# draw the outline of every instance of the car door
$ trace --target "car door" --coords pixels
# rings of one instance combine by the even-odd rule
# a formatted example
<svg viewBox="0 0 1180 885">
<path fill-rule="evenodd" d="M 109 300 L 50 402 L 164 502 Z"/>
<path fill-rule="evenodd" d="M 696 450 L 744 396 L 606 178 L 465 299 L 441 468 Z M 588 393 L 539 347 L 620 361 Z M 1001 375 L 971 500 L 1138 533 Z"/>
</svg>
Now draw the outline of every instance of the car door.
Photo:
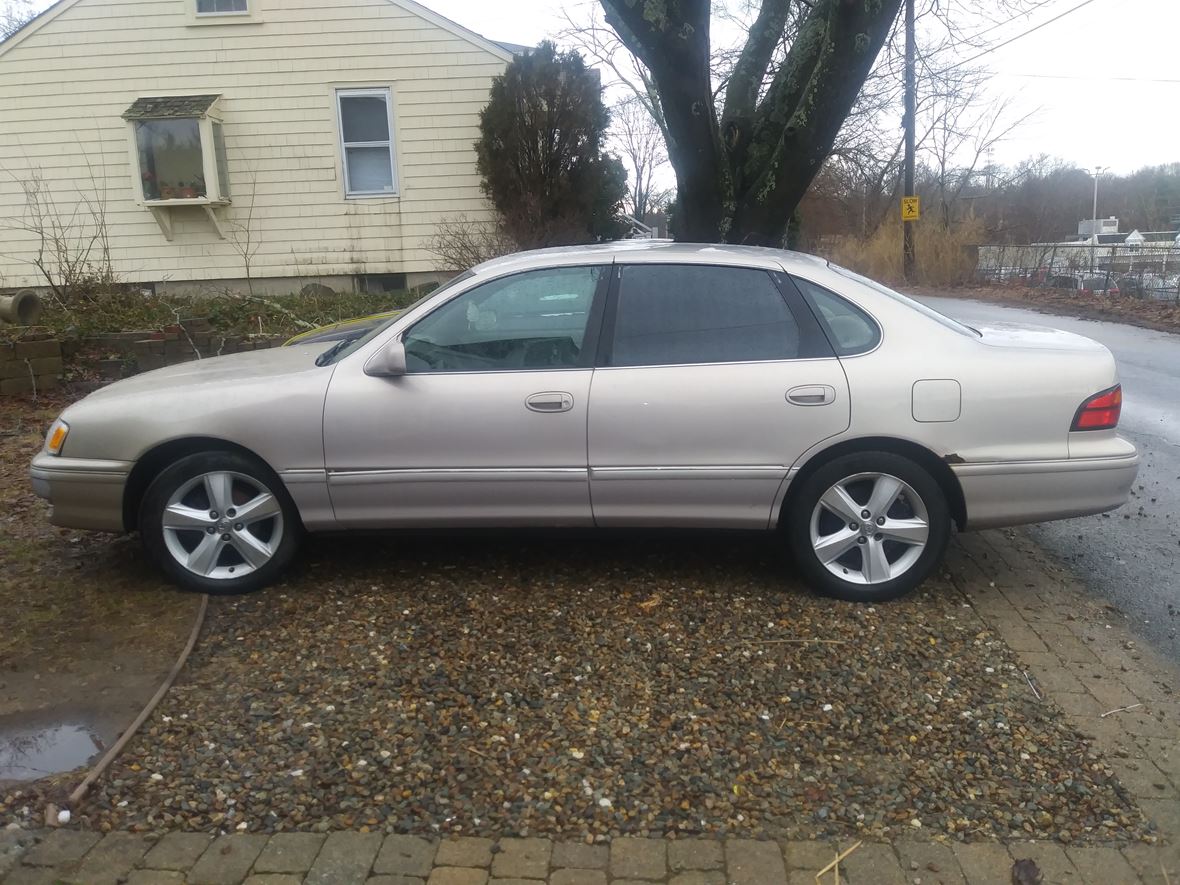
<svg viewBox="0 0 1180 885">
<path fill-rule="evenodd" d="M 324 419 L 325 454 L 330 495 L 338 524 L 345 527 L 533 525 L 591 525 L 586 447 L 587 408 L 594 353 L 610 268 L 599 265 L 538 269 L 498 278 L 471 288 L 442 304 L 400 334 L 406 351 L 406 374 L 398 377 L 371 377 L 363 372 L 363 359 L 342 364 L 328 391 Z"/>
<path fill-rule="evenodd" d="M 849 427 L 848 387 L 843 370 L 809 310 L 792 287 L 781 288 L 766 269 L 692 264 L 641 263 L 617 266 L 606 316 L 599 366 L 592 382 L 588 441 L 594 521 L 601 526 L 656 525 L 767 527 L 775 500 L 791 465 L 812 445 Z"/>
</svg>

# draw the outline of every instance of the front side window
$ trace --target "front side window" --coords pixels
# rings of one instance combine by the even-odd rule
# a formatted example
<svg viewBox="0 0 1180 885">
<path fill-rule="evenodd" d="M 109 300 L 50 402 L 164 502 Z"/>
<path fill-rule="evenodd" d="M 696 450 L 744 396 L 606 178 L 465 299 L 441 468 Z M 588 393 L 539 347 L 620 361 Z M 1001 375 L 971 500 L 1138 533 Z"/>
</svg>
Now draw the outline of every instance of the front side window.
<svg viewBox="0 0 1180 885">
<path fill-rule="evenodd" d="M 151 201 L 160 200 L 205 198 L 207 191 L 200 125 L 196 118 L 142 120 L 135 122 L 135 133 L 144 198 Z"/>
<path fill-rule="evenodd" d="M 622 266 L 610 362 L 610 366 L 644 366 L 795 359 L 800 355 L 800 330 L 782 295 L 768 273 L 762 270 L 719 266 L 646 264 Z"/>
<path fill-rule="evenodd" d="M 608 269 L 595 266 L 536 270 L 494 280 L 468 291 L 441 306 L 410 329 L 404 337 L 408 372 L 463 372 L 566 369 L 589 365 L 583 357 L 588 320 L 594 300 Z"/>
<path fill-rule="evenodd" d="M 361 90 L 339 90 L 337 94 L 342 156 L 346 196 L 395 195 L 397 191 L 393 152 L 391 98 L 389 89 L 365 89 Z"/>
<path fill-rule="evenodd" d="M 197 10 L 197 15 L 244 14 L 249 12 L 248 0 L 196 0 Z"/>
</svg>

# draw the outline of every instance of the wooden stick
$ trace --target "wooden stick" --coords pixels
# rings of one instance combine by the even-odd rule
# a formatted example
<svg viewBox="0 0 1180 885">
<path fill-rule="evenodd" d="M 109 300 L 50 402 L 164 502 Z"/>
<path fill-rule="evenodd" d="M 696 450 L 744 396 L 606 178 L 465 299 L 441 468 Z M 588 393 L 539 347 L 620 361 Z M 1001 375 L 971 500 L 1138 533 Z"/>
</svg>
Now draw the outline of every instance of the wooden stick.
<svg viewBox="0 0 1180 885">
<path fill-rule="evenodd" d="M 839 862 L 856 850 L 862 845 L 862 840 L 859 840 L 849 848 L 836 856 L 835 860 L 815 874 L 817 884 L 824 874 L 834 869 L 837 871 L 837 884 L 838 882 L 838 868 Z"/>
</svg>

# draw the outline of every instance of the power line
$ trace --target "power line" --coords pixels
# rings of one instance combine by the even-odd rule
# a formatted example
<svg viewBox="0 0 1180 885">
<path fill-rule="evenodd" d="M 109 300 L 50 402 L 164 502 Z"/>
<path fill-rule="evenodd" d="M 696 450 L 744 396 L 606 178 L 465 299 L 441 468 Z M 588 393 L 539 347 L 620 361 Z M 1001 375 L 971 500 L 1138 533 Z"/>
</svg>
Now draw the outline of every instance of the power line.
<svg viewBox="0 0 1180 885">
<path fill-rule="evenodd" d="M 1112 76 L 1102 75 L 1088 76 L 1008 72 L 995 72 L 992 76 L 1040 79 L 1052 79 L 1097 82 L 1102 81 L 1133 82 L 1171 84 L 1180 84 L 1180 78 L 1152 78 L 1128 76 Z"/>
<path fill-rule="evenodd" d="M 988 27 L 966 38 L 967 43 L 973 41 L 979 37 L 1019 20 L 1025 17 L 1038 9 L 1051 3 L 1058 2 L 1058 0 L 1040 0 L 1040 2 L 1018 14 L 1006 20 L 995 23 Z"/>
<path fill-rule="evenodd" d="M 1083 0 L 1083 2 L 1033 27 L 960 62 L 953 66 L 957 67 L 968 64 L 985 55 L 989 54 L 1039 30 L 1095 2 L 1095 0 Z"/>
</svg>

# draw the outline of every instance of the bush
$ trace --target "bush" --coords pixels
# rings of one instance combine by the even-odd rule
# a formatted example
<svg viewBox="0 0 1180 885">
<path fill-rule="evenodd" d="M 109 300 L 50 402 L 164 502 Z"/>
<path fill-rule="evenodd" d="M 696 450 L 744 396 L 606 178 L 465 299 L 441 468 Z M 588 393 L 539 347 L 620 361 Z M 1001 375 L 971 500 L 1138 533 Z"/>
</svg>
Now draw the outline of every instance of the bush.
<svg viewBox="0 0 1180 885">
<path fill-rule="evenodd" d="M 915 232 L 915 278 L 912 283 L 933 286 L 958 286 L 972 281 L 977 259 L 972 248 L 985 239 L 982 221 L 973 219 L 945 228 L 933 221 L 916 223 Z M 851 237 L 841 239 L 825 252 L 832 261 L 871 278 L 895 284 L 902 284 L 902 223 L 897 220 L 882 225 L 873 235 L 863 240 Z"/>
<path fill-rule="evenodd" d="M 315 292 L 268 297 L 242 296 L 227 292 L 210 297 L 166 296 L 148 294 L 128 288 L 116 288 L 71 296 L 66 302 L 49 301 L 40 322 L 62 337 L 87 337 L 123 331 L 156 331 L 188 318 L 207 317 L 215 334 L 243 334 L 292 335 L 310 328 L 407 306 L 423 294 L 421 290 L 375 294 L 361 293 L 328 294 Z"/>
</svg>

